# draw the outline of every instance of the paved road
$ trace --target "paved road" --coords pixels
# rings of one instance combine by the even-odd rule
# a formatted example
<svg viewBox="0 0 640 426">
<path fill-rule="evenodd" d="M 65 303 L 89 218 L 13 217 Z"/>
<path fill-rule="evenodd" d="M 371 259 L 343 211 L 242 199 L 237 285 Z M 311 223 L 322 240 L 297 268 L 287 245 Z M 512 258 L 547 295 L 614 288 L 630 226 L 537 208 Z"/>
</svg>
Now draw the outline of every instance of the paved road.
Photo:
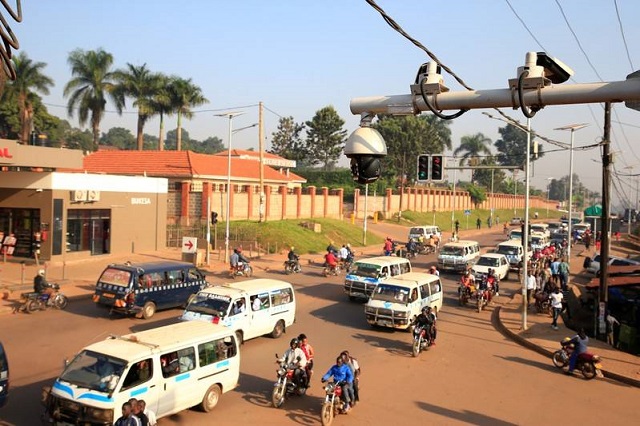
<svg viewBox="0 0 640 426">
<path fill-rule="evenodd" d="M 495 425 L 556 423 L 570 414 L 572 424 L 625 423 L 636 417 L 637 389 L 606 380 L 587 381 L 558 374 L 549 360 L 504 338 L 491 324 L 491 309 L 477 314 L 471 307 L 457 307 L 455 275 L 444 277 L 445 305 L 439 317 L 438 345 L 414 360 L 410 353 L 410 334 L 403 332 L 390 332 L 370 328 L 365 321 L 362 304 L 348 302 L 342 291 L 342 277 L 322 278 L 319 267 L 307 266 L 303 274 L 288 277 L 295 285 L 298 297 L 298 321 L 282 339 L 258 338 L 245 343 L 242 352 L 240 387 L 224 396 L 213 414 L 189 410 L 159 421 L 161 425 L 249 424 L 280 425 L 319 425 L 319 411 L 323 395 L 319 379 L 341 350 L 348 348 L 359 360 L 362 367 L 362 402 L 349 415 L 336 418 L 336 425 L 372 425 L 394 423 L 480 424 Z M 29 315 L 5 315 L 0 335 L 11 357 L 12 389 L 10 404 L 0 412 L 0 418 L 10 425 L 37 425 L 41 409 L 39 399 L 41 386 L 50 385 L 61 369 L 63 358 L 71 356 L 82 347 L 111 333 L 121 334 L 175 322 L 179 310 L 160 312 L 150 321 L 131 319 L 110 319 L 88 300 L 74 302 L 65 312 L 50 311 Z M 282 353 L 291 337 L 301 332 L 308 334 L 316 350 L 316 373 L 310 393 L 305 397 L 286 401 L 281 409 L 270 408 L 269 398 L 275 376 L 274 353 Z M 431 255 L 419 257 L 415 265 L 420 270 L 436 259 Z M 506 295 L 518 290 L 515 282 L 502 284 L 501 293 Z M 496 235 L 479 237 L 482 244 L 491 245 L 502 238 Z M 283 278 L 279 271 L 261 275 Z"/>
</svg>

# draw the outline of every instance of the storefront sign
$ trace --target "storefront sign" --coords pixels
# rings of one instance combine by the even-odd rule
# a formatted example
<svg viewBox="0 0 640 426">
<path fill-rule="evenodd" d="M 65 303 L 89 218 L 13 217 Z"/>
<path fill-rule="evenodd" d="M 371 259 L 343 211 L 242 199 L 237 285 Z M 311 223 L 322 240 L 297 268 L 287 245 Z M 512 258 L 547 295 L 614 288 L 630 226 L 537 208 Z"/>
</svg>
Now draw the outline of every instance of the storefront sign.
<svg viewBox="0 0 640 426">
<path fill-rule="evenodd" d="M 15 162 L 13 158 L 16 150 L 17 143 L 13 141 L 5 140 L 0 140 L 0 163 L 7 164 L 11 164 Z"/>
<path fill-rule="evenodd" d="M 140 198 L 131 198 L 131 204 L 134 205 L 150 205 L 151 203 L 151 199 L 149 198 L 142 197 Z"/>
</svg>

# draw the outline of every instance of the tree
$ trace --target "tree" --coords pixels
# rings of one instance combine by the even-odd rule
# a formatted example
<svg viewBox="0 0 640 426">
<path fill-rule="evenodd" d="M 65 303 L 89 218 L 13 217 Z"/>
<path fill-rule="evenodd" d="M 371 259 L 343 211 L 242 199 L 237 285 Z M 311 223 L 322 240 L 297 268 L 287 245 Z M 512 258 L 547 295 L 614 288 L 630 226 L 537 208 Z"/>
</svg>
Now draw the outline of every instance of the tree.
<svg viewBox="0 0 640 426">
<path fill-rule="evenodd" d="M 208 154 L 212 154 L 224 151 L 225 147 L 222 140 L 216 136 L 210 137 L 201 142 L 195 141 L 191 144 L 190 148 L 195 152 L 199 152 Z"/>
<path fill-rule="evenodd" d="M 53 80 L 41 72 L 47 64 L 43 62 L 34 62 L 29 58 L 25 52 L 21 52 L 13 58 L 16 71 L 16 79 L 13 81 L 7 81 L 5 90 L 4 99 L 8 101 L 12 100 L 16 102 L 18 107 L 20 127 L 19 136 L 19 140 L 24 143 L 28 143 L 30 134 L 34 127 L 34 103 L 40 101 L 37 91 L 48 96 L 50 87 L 54 85 Z"/>
<path fill-rule="evenodd" d="M 137 126 L 137 149 L 142 150 L 144 146 L 144 127 L 149 118 L 155 114 L 157 103 L 154 103 L 154 97 L 161 89 L 161 83 L 164 81 L 160 74 L 153 73 L 147 68 L 146 63 L 138 67 L 127 62 L 127 69 L 116 71 L 115 75 L 118 83 L 114 91 L 115 95 L 120 101 L 124 105 L 126 97 L 134 98 L 133 105 L 138 109 Z"/>
<path fill-rule="evenodd" d="M 70 53 L 68 59 L 72 74 L 72 78 L 66 85 L 64 89 L 64 96 L 69 98 L 67 106 L 69 116 L 72 117 L 75 109 L 77 109 L 79 122 L 82 127 L 86 124 L 90 116 L 93 139 L 93 150 L 97 150 L 100 134 L 99 126 L 106 108 L 107 96 L 111 97 L 118 111 L 122 112 L 123 102 L 112 94 L 115 87 L 115 76 L 111 69 L 113 62 L 113 56 L 101 49 L 94 51 L 85 51 L 78 49 Z"/>
<path fill-rule="evenodd" d="M 487 199 L 485 191 L 481 188 L 472 184 L 468 186 L 467 185 L 466 189 L 469 193 L 470 198 L 476 209 L 477 209 L 479 205 Z"/>
<path fill-rule="evenodd" d="M 104 145 L 113 146 L 125 150 L 132 150 L 136 148 L 136 139 L 134 135 L 127 129 L 120 127 L 110 128 L 108 132 L 103 134 L 99 142 Z"/>
<path fill-rule="evenodd" d="M 204 97 L 200 88 L 192 83 L 191 79 L 173 78 L 170 83 L 167 89 L 169 94 L 172 110 L 177 113 L 177 131 L 176 150 L 182 150 L 182 117 L 188 118 L 192 118 L 193 114 L 191 108 L 205 104 L 209 101 Z"/>
<path fill-rule="evenodd" d="M 300 135 L 305 128 L 304 124 L 295 122 L 292 116 L 287 117 L 281 117 L 278 124 L 277 131 L 272 133 L 272 146 L 269 152 L 290 160 L 295 160 L 297 163 L 297 167 L 303 166 L 307 161 L 306 147 Z"/>
<path fill-rule="evenodd" d="M 172 101 L 168 86 L 174 77 L 170 78 L 160 74 L 158 76 L 157 87 L 153 96 L 152 103 L 152 107 L 155 113 L 159 114 L 158 150 L 162 151 L 164 148 L 164 117 L 166 114 L 170 114 L 174 111 L 174 107 L 171 102 Z"/>
<path fill-rule="evenodd" d="M 460 146 L 455 149 L 453 153 L 456 156 L 463 154 L 459 164 L 462 166 L 466 161 L 469 166 L 475 166 L 480 165 L 481 157 L 482 153 L 490 156 L 491 152 L 487 145 L 491 144 L 492 141 L 481 133 L 477 133 L 474 135 L 462 137 Z M 475 170 L 472 170 L 471 177 L 471 182 L 475 182 Z"/>
<path fill-rule="evenodd" d="M 501 136 L 494 144 L 497 149 L 498 153 L 496 158 L 499 164 L 512 166 L 520 166 L 524 167 L 527 139 L 527 133 L 520 129 L 510 124 L 498 129 Z M 541 158 L 544 154 L 542 145 L 539 146 L 538 158 Z M 533 143 L 532 141 L 530 153 L 533 154 Z M 532 162 L 536 159 L 531 158 Z"/>
<path fill-rule="evenodd" d="M 305 123 L 307 128 L 306 147 L 306 151 L 309 156 L 310 163 L 314 165 L 322 163 L 325 170 L 332 168 L 341 155 L 346 137 L 347 131 L 343 129 L 345 122 L 338 114 L 333 106 L 327 106 L 317 111 L 313 118 Z"/>
<path fill-rule="evenodd" d="M 65 144 L 67 148 L 72 149 L 77 149 L 81 150 L 85 152 L 94 150 L 93 149 L 96 145 L 93 141 L 93 135 L 91 131 L 87 130 L 82 131 L 82 130 L 76 128 L 72 128 L 65 136 Z"/>
<path fill-rule="evenodd" d="M 476 169 L 474 176 L 475 182 L 490 191 L 492 187 L 492 176 L 493 178 L 493 191 L 498 192 L 500 187 L 506 176 L 505 172 L 500 169 Z M 496 162 L 495 157 L 491 156 L 480 160 L 479 165 L 484 166 L 496 166 Z"/>
<path fill-rule="evenodd" d="M 437 154 L 451 148 L 451 132 L 448 121 L 440 119 L 432 115 L 410 116 L 400 116 L 382 115 L 372 126 L 382 134 L 387 146 L 387 157 L 382 159 L 383 171 L 383 177 L 390 182 L 401 176 L 403 169 L 406 176 L 416 176 L 416 163 L 418 154 Z"/>
</svg>

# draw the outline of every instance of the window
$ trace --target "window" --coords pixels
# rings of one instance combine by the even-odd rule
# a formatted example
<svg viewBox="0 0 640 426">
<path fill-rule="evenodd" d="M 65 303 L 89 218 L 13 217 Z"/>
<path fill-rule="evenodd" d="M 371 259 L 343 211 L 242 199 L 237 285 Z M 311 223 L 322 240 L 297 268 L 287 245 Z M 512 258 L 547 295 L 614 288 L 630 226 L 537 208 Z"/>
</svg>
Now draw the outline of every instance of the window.
<svg viewBox="0 0 640 426">
<path fill-rule="evenodd" d="M 167 272 L 167 284 L 180 284 L 184 282 L 184 272 L 181 270 L 173 270 Z"/>
<path fill-rule="evenodd" d="M 426 299 L 430 295 L 428 287 L 428 284 L 420 285 L 421 299 Z"/>
<path fill-rule="evenodd" d="M 189 281 L 195 281 L 203 279 L 200 272 L 195 268 L 190 268 L 188 271 L 188 277 Z"/>
<path fill-rule="evenodd" d="M 195 367 L 195 352 L 193 347 L 189 347 L 180 350 L 171 352 L 161 355 L 160 359 L 161 363 L 163 377 L 167 378 L 175 375 L 193 370 Z"/>
<path fill-rule="evenodd" d="M 271 292 L 271 297 L 273 307 L 286 304 L 293 302 L 293 296 L 292 291 L 289 287 L 272 291 Z"/>
<path fill-rule="evenodd" d="M 93 254 L 102 254 L 110 252 L 110 210 L 106 209 L 69 209 L 67 213 L 67 251 L 71 252 L 82 251 L 89 251 Z"/>
<path fill-rule="evenodd" d="M 164 285 L 164 279 L 163 274 L 156 272 L 146 273 L 139 277 L 139 286 L 145 288 L 150 288 L 156 286 L 160 286 Z"/>
<path fill-rule="evenodd" d="M 234 340 L 232 336 L 211 341 L 198 346 L 199 364 L 202 367 L 225 359 L 234 357 L 236 355 L 235 350 Z"/>
<path fill-rule="evenodd" d="M 441 291 L 441 287 L 439 279 L 438 281 L 431 282 L 429 285 L 430 285 L 431 290 L 431 294 L 439 293 Z"/>
<path fill-rule="evenodd" d="M 410 272 L 411 268 L 410 269 L 410 265 L 407 261 L 407 263 L 402 263 L 400 266 L 400 273 L 403 274 Z"/>
<path fill-rule="evenodd" d="M 123 391 L 141 384 L 149 380 L 153 375 L 153 364 L 151 359 L 146 359 L 132 365 L 123 382 L 123 385 L 121 391 Z"/>
<path fill-rule="evenodd" d="M 266 309 L 270 307 L 270 301 L 269 294 L 267 293 L 262 293 L 264 294 L 255 295 L 251 296 L 250 300 L 253 312 L 254 311 L 258 311 L 264 309 Z"/>
</svg>

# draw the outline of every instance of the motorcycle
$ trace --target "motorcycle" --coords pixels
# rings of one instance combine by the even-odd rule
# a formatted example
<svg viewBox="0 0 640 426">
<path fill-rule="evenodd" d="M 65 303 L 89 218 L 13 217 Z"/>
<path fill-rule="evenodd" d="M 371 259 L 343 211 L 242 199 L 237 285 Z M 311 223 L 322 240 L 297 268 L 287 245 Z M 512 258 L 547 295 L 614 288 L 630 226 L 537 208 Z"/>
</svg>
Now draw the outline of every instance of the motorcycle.
<svg viewBox="0 0 640 426">
<path fill-rule="evenodd" d="M 475 295 L 476 290 L 474 285 L 466 286 L 464 284 L 460 284 L 458 289 L 459 299 L 459 305 L 462 306 L 466 305 L 472 296 L 474 293 Z"/>
<path fill-rule="evenodd" d="M 248 263 L 242 262 L 238 262 L 238 265 L 230 268 L 230 276 L 235 279 L 236 276 L 240 276 L 251 277 L 253 272 L 251 265 Z"/>
<path fill-rule="evenodd" d="M 477 313 L 481 312 L 483 308 L 487 306 L 490 300 L 490 290 L 488 289 L 479 289 L 476 293 L 477 301 Z"/>
<path fill-rule="evenodd" d="M 49 307 L 53 307 L 61 310 L 65 309 L 68 304 L 68 298 L 60 292 L 60 285 L 53 283 L 50 287 L 55 291 L 50 296 L 45 293 L 31 292 L 21 294 L 21 300 L 22 304 L 18 310 L 30 313 L 40 310 L 44 310 Z"/>
<path fill-rule="evenodd" d="M 287 275 L 294 273 L 300 273 L 302 270 L 301 266 L 298 260 L 286 260 L 284 263 L 284 270 Z"/>
<path fill-rule="evenodd" d="M 601 360 L 599 356 L 588 352 L 579 354 L 576 364 L 576 368 L 580 370 L 586 380 L 590 380 L 596 377 L 603 377 Z M 562 369 L 569 366 L 569 361 L 572 353 L 575 348 L 574 344 L 570 342 L 571 338 L 565 338 L 560 343 L 562 348 L 552 353 L 552 360 L 555 367 Z"/>
<path fill-rule="evenodd" d="M 272 404 L 275 408 L 279 408 L 284 402 L 287 396 L 293 395 L 304 396 L 308 387 L 299 386 L 294 380 L 297 367 L 291 364 L 287 365 L 283 362 L 281 362 L 277 371 L 277 379 L 272 392 Z M 279 357 L 276 353 L 276 358 L 279 359 Z"/>
<path fill-rule="evenodd" d="M 425 327 L 420 326 L 416 326 L 413 330 L 413 336 L 412 353 L 413 357 L 417 357 L 420 353 L 428 348 L 431 344 L 431 340 L 427 335 L 427 331 Z"/>
<path fill-rule="evenodd" d="M 342 399 L 342 387 L 340 386 L 340 382 L 329 382 L 324 385 L 325 394 L 325 398 L 322 405 L 321 412 L 321 420 L 323 426 L 330 426 L 335 416 L 343 412 L 345 405 Z"/>
<path fill-rule="evenodd" d="M 325 263 L 322 274 L 323 274 L 323 276 L 327 277 L 330 275 L 338 276 L 341 272 L 341 268 L 339 264 L 334 265 L 336 266 L 331 266 Z"/>
<path fill-rule="evenodd" d="M 536 312 L 540 314 L 541 313 L 547 314 L 547 315 L 551 314 L 551 307 L 549 297 L 549 295 L 545 292 L 540 291 L 535 294 L 535 304 Z"/>
</svg>

